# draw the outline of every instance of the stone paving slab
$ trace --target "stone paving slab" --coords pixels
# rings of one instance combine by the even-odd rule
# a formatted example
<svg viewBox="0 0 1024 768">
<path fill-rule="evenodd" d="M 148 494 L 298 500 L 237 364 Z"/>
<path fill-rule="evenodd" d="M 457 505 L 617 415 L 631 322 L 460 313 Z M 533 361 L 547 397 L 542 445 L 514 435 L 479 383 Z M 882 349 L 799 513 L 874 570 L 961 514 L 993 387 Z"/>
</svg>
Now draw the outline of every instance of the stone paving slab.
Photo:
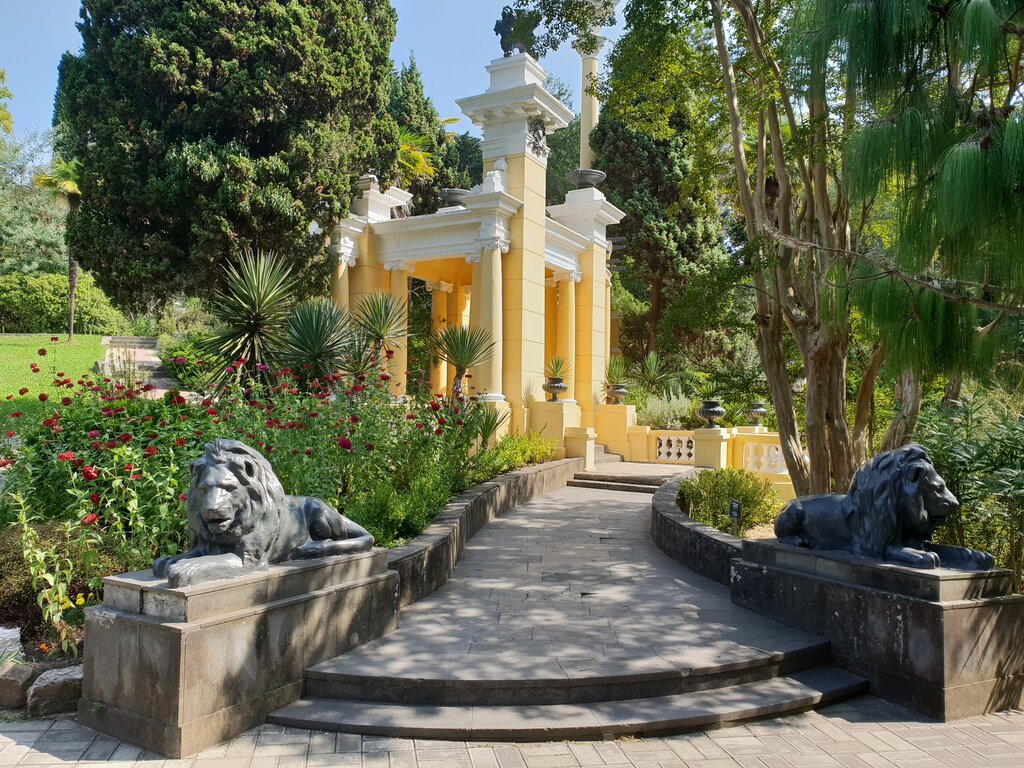
<svg viewBox="0 0 1024 768">
<path fill-rule="evenodd" d="M 67 719 L 19 721 L 0 724 L 0 766 L 101 766 L 124 768 L 311 768 L 319 766 L 357 766 L 361 768 L 530 768 L 541 765 L 553 768 L 781 768 L 889 768 L 895 766 L 920 766 L 930 768 L 1021 768 L 1024 764 L 1024 711 L 1012 711 L 943 724 L 871 696 L 863 696 L 822 710 L 701 733 L 662 738 L 519 744 L 410 740 L 308 731 L 263 725 L 189 759 L 169 760 L 102 736 Z"/>
</svg>

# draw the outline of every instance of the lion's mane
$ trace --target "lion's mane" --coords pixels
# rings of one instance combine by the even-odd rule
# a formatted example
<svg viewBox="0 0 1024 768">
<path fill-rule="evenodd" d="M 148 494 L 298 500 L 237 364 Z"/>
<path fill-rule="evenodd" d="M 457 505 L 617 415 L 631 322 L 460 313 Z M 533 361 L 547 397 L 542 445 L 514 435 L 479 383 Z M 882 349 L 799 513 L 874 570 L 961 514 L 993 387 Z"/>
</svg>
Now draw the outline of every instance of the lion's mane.
<svg viewBox="0 0 1024 768">
<path fill-rule="evenodd" d="M 246 559 L 252 562 L 264 562 L 281 527 L 281 514 L 287 507 L 287 498 L 283 487 L 266 459 L 259 453 L 243 443 L 231 440 L 219 439 L 206 445 L 203 456 L 192 464 L 192 477 L 187 505 L 187 514 L 192 547 L 200 546 L 211 542 L 220 546 L 241 543 Z M 195 492 L 202 483 L 206 472 L 216 466 L 226 465 L 243 490 L 242 524 L 240 530 L 233 528 L 212 538 L 203 525 L 199 505 L 200 494 Z"/>
</svg>

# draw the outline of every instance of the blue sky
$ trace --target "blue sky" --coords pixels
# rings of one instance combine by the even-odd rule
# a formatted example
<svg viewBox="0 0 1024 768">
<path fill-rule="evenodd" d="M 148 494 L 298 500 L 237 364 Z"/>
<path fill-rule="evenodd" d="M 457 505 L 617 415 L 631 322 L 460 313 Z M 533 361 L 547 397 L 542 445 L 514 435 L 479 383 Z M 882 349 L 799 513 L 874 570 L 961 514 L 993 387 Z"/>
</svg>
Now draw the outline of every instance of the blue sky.
<svg viewBox="0 0 1024 768">
<path fill-rule="evenodd" d="M 412 49 L 422 71 L 427 93 L 434 101 L 442 117 L 462 117 L 454 100 L 482 92 L 487 86 L 486 63 L 502 54 L 493 26 L 507 0 L 392 0 L 399 15 L 398 34 L 391 53 L 397 64 L 407 60 Z M 48 128 L 51 122 L 58 63 L 64 51 L 79 49 L 80 41 L 76 25 L 80 0 L 0 0 L 0 68 L 7 71 L 9 88 L 15 95 L 10 105 L 15 121 L 15 132 L 20 136 Z M 574 89 L 574 108 L 578 108 L 582 77 L 579 57 L 568 45 L 541 61 L 548 71 Z M 473 129 L 468 120 L 464 119 L 454 130 L 462 131 Z M 604 34 L 613 39 L 621 28 L 612 28 Z"/>
</svg>

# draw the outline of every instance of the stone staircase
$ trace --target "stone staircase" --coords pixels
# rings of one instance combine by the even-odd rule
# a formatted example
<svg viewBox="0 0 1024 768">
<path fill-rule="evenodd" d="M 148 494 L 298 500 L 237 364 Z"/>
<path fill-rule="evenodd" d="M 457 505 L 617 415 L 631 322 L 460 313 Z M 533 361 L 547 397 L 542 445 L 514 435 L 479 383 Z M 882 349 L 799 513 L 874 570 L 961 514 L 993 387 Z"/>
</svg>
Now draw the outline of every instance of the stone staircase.
<svg viewBox="0 0 1024 768">
<path fill-rule="evenodd" d="M 154 397 L 162 396 L 166 391 L 177 387 L 177 383 L 167 372 L 162 365 L 157 349 L 157 342 L 156 338 L 124 336 L 118 337 L 103 337 L 106 353 L 103 361 L 97 364 L 98 372 L 108 376 L 117 368 L 123 365 L 123 357 L 127 354 L 133 358 L 136 376 L 154 386 Z"/>
<path fill-rule="evenodd" d="M 662 658 L 566 664 L 560 675 L 542 667 L 531 674 L 529 665 L 504 668 L 497 662 L 488 674 L 472 673 L 436 659 L 408 657 L 383 666 L 384 670 L 366 669 L 364 658 L 342 656 L 306 670 L 305 698 L 268 715 L 267 722 L 284 726 L 367 735 L 476 741 L 541 741 L 663 735 L 716 728 L 727 724 L 797 713 L 867 692 L 865 679 L 826 664 L 829 644 L 818 642 L 779 653 L 753 653 L 707 664 L 708 655 L 694 648 L 691 664 L 682 658 L 667 666 Z"/>
<path fill-rule="evenodd" d="M 608 453 L 605 445 L 595 445 L 595 470 L 577 472 L 567 485 L 574 487 L 653 494 L 668 479 L 668 475 L 636 473 L 631 465 L 627 473 L 622 455 Z"/>
</svg>

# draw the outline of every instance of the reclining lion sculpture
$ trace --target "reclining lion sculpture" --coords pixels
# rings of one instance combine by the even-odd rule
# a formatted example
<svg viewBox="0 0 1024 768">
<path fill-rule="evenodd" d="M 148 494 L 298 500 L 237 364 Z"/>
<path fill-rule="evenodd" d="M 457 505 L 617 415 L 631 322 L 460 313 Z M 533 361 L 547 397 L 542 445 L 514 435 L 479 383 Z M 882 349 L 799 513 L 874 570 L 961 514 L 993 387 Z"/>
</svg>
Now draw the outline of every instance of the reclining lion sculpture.
<svg viewBox="0 0 1024 768">
<path fill-rule="evenodd" d="M 857 471 L 846 495 L 820 495 L 797 498 L 784 506 L 775 522 L 775 533 L 780 543 L 815 549 L 838 551 L 862 557 L 893 562 L 919 568 L 949 567 L 971 570 L 990 570 L 995 562 L 990 554 L 966 548 L 932 544 L 930 539 L 935 529 L 959 509 L 959 503 L 935 469 L 922 445 L 911 444 L 898 449 L 878 454 Z"/>
<path fill-rule="evenodd" d="M 206 445 L 204 455 L 192 464 L 191 482 L 187 500 L 187 515 L 190 532 L 190 552 L 156 559 L 152 572 L 159 577 L 166 576 L 171 587 L 179 587 L 234 576 L 272 563 L 368 551 L 374 544 L 372 535 L 325 503 L 315 498 L 287 496 L 269 463 L 260 453 L 238 441 L 220 439 Z"/>
</svg>

